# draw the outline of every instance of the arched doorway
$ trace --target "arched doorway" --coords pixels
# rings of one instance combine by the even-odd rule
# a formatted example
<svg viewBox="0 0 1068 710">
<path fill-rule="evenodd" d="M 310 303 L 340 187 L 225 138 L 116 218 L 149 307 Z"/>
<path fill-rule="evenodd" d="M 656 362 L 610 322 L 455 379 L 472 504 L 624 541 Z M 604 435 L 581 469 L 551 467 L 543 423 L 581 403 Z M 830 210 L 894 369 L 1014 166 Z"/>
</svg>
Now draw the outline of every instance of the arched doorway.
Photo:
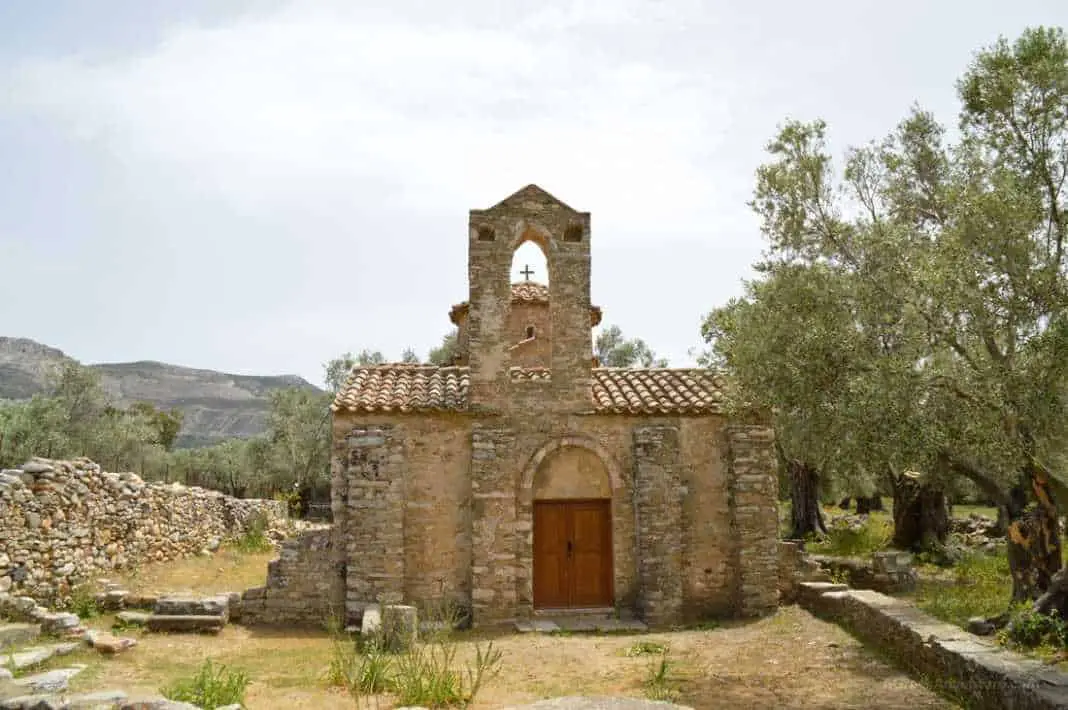
<svg viewBox="0 0 1068 710">
<path fill-rule="evenodd" d="M 535 609 L 569 609 L 610 607 L 613 602 L 613 561 L 611 481 L 604 464 L 595 452 L 583 447 L 564 446 L 547 455 L 536 468 L 533 483 L 533 601 Z"/>
</svg>

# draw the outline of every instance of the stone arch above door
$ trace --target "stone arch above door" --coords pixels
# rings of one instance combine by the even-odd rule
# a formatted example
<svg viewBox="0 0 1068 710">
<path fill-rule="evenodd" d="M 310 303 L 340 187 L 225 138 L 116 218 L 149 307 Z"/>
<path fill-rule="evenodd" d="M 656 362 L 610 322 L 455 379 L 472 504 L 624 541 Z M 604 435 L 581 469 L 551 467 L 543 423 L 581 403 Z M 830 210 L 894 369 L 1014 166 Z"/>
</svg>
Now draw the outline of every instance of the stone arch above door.
<svg viewBox="0 0 1068 710">
<path fill-rule="evenodd" d="M 521 476 L 519 490 L 519 500 L 528 503 L 536 498 L 535 483 L 541 484 L 539 472 L 543 470 L 542 464 L 548 459 L 557 459 L 558 455 L 572 457 L 575 463 L 593 463 L 595 456 L 608 480 L 598 484 L 597 489 L 602 492 L 592 495 L 564 495 L 559 497 L 570 498 L 606 498 L 613 497 L 613 493 L 623 488 L 624 484 L 621 469 L 613 457 L 593 439 L 577 436 L 565 436 L 550 440 L 541 446 L 526 465 Z M 536 497 L 544 498 L 549 496 L 541 495 Z M 569 449 L 579 450 L 573 453 Z"/>
</svg>

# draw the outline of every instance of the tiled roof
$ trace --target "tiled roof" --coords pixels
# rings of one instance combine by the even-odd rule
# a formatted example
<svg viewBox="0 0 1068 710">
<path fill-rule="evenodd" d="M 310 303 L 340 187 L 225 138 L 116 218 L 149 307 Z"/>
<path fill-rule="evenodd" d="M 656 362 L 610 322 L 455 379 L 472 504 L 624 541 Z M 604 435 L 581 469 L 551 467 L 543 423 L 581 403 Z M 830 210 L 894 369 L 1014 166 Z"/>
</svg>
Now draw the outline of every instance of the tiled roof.
<svg viewBox="0 0 1068 710">
<path fill-rule="evenodd" d="M 593 412 L 609 414 L 707 414 L 722 412 L 723 383 L 719 375 L 702 369 L 655 369 L 597 368 L 592 370 L 591 403 Z M 469 367 L 442 367 L 401 364 L 358 367 L 354 369 L 332 405 L 333 411 L 400 413 L 442 411 L 466 411 L 468 404 Z M 512 368 L 510 376 L 513 381 L 544 381 L 552 378 L 548 368 Z"/>
<path fill-rule="evenodd" d="M 393 412 L 463 411 L 467 406 L 468 367 L 445 367 L 403 364 L 355 367 L 337 395 L 331 408 L 335 411 Z"/>
<path fill-rule="evenodd" d="M 549 303 L 549 286 L 531 281 L 511 283 L 511 293 L 512 303 Z M 469 303 L 465 301 L 452 306 L 450 310 L 450 321 L 458 325 L 459 318 L 462 314 L 466 313 L 469 307 Z M 591 306 L 591 327 L 597 325 L 601 322 L 602 312 L 599 306 Z"/>
</svg>

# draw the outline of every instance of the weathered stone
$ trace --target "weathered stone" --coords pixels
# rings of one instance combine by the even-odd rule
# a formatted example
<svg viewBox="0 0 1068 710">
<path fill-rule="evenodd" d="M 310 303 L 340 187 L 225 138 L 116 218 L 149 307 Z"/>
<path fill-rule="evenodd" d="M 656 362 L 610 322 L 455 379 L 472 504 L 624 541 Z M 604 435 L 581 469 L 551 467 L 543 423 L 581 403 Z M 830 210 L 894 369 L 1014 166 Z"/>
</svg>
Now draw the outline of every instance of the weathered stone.
<svg viewBox="0 0 1068 710">
<path fill-rule="evenodd" d="M 149 631 L 157 632 L 219 633 L 225 625 L 224 617 L 200 615 L 166 615 L 152 614 L 147 620 L 145 626 Z"/>
<path fill-rule="evenodd" d="M 70 679 L 84 670 L 86 666 L 82 665 L 77 665 L 67 668 L 57 669 L 17 678 L 10 682 L 16 685 L 26 688 L 36 693 L 57 693 L 67 691 Z"/>
<path fill-rule="evenodd" d="M 88 645 L 102 653 L 110 655 L 120 653 L 138 644 L 136 639 L 125 637 L 120 637 L 106 632 L 95 630 L 86 631 L 85 638 Z"/>
<path fill-rule="evenodd" d="M 469 298 L 449 313 L 457 327 L 457 367 L 404 366 L 357 373 L 336 399 L 333 421 L 331 471 L 333 530 L 288 543 L 270 567 L 264 587 L 243 595 L 244 623 L 321 623 L 325 614 L 337 614 L 340 627 L 354 625 L 369 604 L 449 605 L 473 625 L 508 624 L 533 617 L 535 604 L 639 610 L 652 623 L 669 624 L 696 617 L 757 616 L 772 612 L 779 603 L 777 487 L 774 432 L 759 412 L 746 412 L 747 425 L 726 420 L 722 379 L 705 370 L 599 368 L 594 364 L 591 329 L 602 316 L 590 299 L 590 218 L 531 185 L 489 209 L 470 212 L 468 252 Z M 567 589 L 534 590 L 535 541 L 552 522 L 534 511 L 547 500 L 598 500 L 582 512 L 588 524 L 603 526 L 605 542 L 584 552 L 600 594 L 572 600 Z M 509 273 L 516 246 L 526 240 L 539 242 L 547 256 L 552 284 L 510 283 Z M 368 405 L 390 401 L 386 412 Z M 578 514 L 572 506 L 557 517 Z M 565 549 L 552 553 L 568 560 Z"/>
<path fill-rule="evenodd" d="M 154 613 L 158 615 L 171 616 L 217 616 L 225 619 L 228 615 L 228 596 L 220 596 L 201 598 L 182 595 L 173 595 L 159 598 L 156 603 Z"/>
<path fill-rule="evenodd" d="M 35 640 L 40 634 L 40 626 L 36 624 L 24 623 L 0 623 L 0 650 L 13 646 L 24 644 Z"/>
<path fill-rule="evenodd" d="M 123 611 L 116 615 L 118 620 L 124 624 L 132 626 L 145 626 L 152 615 L 151 613 L 138 611 Z"/>
<path fill-rule="evenodd" d="M 287 519 L 286 502 L 236 499 L 198 488 L 169 484 L 146 484 L 133 474 L 116 475 L 104 472 L 93 462 L 83 459 L 72 461 L 30 461 L 17 475 L 5 474 L 0 486 L 0 538 L 6 560 L 0 563 L 0 592 L 13 591 L 55 608 L 69 589 L 113 570 L 149 561 L 166 561 L 197 553 L 200 549 L 217 547 L 221 541 L 244 532 L 252 520 L 264 519 L 273 540 L 286 535 Z"/>
</svg>

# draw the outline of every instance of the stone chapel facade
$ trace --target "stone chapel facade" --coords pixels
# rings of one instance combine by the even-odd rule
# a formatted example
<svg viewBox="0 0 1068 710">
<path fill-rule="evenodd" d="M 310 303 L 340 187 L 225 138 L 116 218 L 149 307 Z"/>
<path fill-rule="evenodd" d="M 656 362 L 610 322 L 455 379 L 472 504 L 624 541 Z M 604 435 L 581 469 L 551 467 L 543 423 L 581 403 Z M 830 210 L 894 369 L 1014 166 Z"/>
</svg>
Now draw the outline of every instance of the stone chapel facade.
<svg viewBox="0 0 1068 710">
<path fill-rule="evenodd" d="M 452 600 L 470 610 L 475 625 L 525 620 L 541 612 L 624 608 L 651 624 L 669 624 L 700 617 L 761 615 L 778 605 L 777 488 L 772 432 L 768 427 L 733 423 L 721 413 L 721 380 L 700 369 L 616 369 L 599 367 L 594 359 L 592 330 L 602 313 L 590 300 L 590 219 L 531 184 L 490 209 L 470 211 L 468 254 L 469 298 L 449 313 L 458 330 L 459 353 L 453 366 L 387 365 L 355 368 L 333 403 L 332 506 L 334 521 L 330 539 L 347 617 L 357 618 L 368 603 Z M 510 282 L 513 252 L 525 241 L 535 241 L 546 255 L 550 285 Z"/>
</svg>

